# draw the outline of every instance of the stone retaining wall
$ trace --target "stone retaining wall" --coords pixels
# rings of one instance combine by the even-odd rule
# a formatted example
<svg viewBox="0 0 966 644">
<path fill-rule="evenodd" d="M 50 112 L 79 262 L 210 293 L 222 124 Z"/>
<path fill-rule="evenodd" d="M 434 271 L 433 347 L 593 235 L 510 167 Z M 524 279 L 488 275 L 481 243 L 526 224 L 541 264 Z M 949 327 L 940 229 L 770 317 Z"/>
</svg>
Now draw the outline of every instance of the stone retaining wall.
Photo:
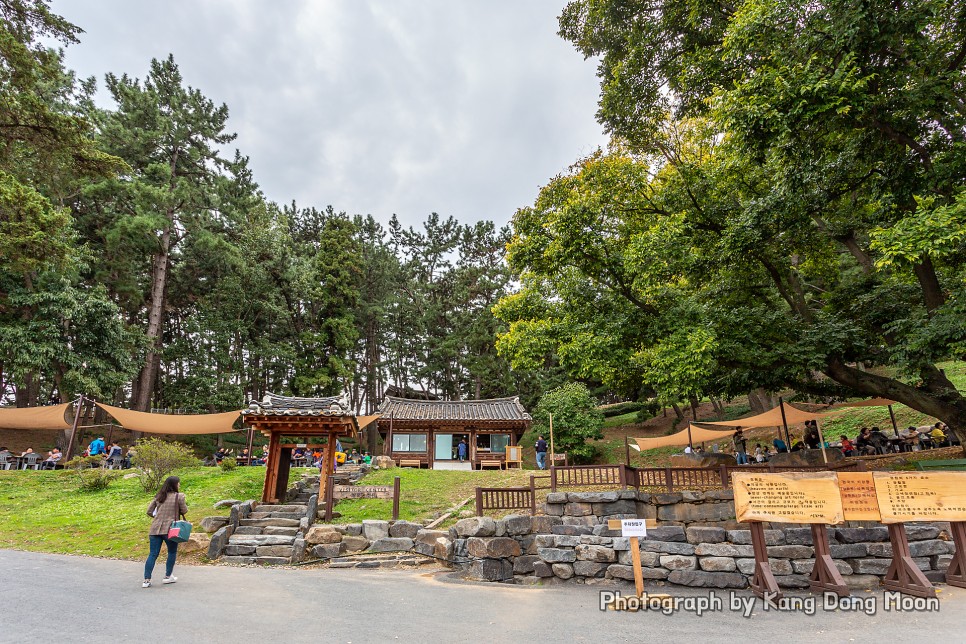
<svg viewBox="0 0 966 644">
<path fill-rule="evenodd" d="M 755 566 L 749 530 L 736 522 L 731 490 L 655 494 L 626 490 L 613 492 L 562 492 L 549 494 L 542 516 L 515 515 L 496 520 L 486 517 L 464 518 L 449 530 L 457 567 L 472 579 L 532 584 L 569 582 L 590 584 L 630 582 L 633 577 L 629 540 L 606 528 L 608 518 L 648 518 L 648 537 L 639 541 L 644 579 L 679 585 L 722 588 L 746 588 Z M 892 551 L 886 526 L 865 523 L 865 527 L 829 527 L 830 552 L 846 583 L 855 588 L 876 587 L 891 563 Z M 779 587 L 806 589 L 815 558 L 809 526 L 766 524 L 765 536 L 770 562 Z M 947 523 L 906 524 L 913 559 L 932 581 L 942 581 L 954 550 Z"/>
</svg>

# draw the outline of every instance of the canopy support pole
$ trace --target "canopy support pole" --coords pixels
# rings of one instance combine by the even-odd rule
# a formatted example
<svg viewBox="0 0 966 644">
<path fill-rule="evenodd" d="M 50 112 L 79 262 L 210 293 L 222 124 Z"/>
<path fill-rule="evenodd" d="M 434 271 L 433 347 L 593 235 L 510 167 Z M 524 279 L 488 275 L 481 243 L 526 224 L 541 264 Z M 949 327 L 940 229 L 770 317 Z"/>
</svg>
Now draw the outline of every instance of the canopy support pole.
<svg viewBox="0 0 966 644">
<path fill-rule="evenodd" d="M 693 446 L 691 430 L 691 421 L 689 421 L 688 424 L 688 445 L 692 452 L 693 452 Z"/>
<path fill-rule="evenodd" d="M 625 436 L 625 465 L 630 467 L 630 451 L 629 440 L 627 436 Z"/>
<path fill-rule="evenodd" d="M 70 437 L 65 455 L 64 462 L 70 460 L 75 444 L 77 431 L 84 401 L 84 397 L 82 393 L 78 398 L 78 399 Z"/>
<path fill-rule="evenodd" d="M 787 448 L 790 453 L 792 446 L 785 412 L 783 398 L 779 396 L 779 404 L 785 435 Z"/>
<path fill-rule="evenodd" d="M 828 462 L 825 445 L 825 442 L 822 430 L 819 423 L 817 419 L 815 419 L 815 423 L 816 429 L 819 435 L 821 451 L 822 451 L 823 461 L 825 465 L 828 465 Z"/>
<path fill-rule="evenodd" d="M 895 435 L 898 439 L 899 435 L 896 419 L 892 405 L 887 405 L 890 416 L 891 422 L 893 426 Z"/>
</svg>

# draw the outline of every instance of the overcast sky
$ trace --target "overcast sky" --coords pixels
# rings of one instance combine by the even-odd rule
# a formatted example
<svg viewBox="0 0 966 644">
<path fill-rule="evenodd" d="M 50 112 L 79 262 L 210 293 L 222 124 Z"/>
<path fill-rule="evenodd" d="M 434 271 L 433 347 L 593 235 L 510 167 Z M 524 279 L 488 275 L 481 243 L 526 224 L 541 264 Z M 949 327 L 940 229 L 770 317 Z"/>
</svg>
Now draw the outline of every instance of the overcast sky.
<svg viewBox="0 0 966 644">
<path fill-rule="evenodd" d="M 229 128 L 238 134 L 235 144 L 250 160 L 257 180 L 269 199 L 372 215 L 385 223 L 394 212 L 408 225 L 418 224 L 432 211 L 470 223 L 484 218 L 506 224 L 517 207 L 532 203 L 540 186 L 606 140 L 594 118 L 598 89 L 594 61 L 587 61 L 555 32 L 563 0 L 330 0 L 282 1 L 257 0 L 77 1 L 53 0 L 52 8 L 87 32 L 67 52 L 67 64 L 82 76 L 96 76 L 102 89 L 105 72 L 145 77 L 150 59 L 173 54 L 187 83 L 230 108 Z"/>
</svg>

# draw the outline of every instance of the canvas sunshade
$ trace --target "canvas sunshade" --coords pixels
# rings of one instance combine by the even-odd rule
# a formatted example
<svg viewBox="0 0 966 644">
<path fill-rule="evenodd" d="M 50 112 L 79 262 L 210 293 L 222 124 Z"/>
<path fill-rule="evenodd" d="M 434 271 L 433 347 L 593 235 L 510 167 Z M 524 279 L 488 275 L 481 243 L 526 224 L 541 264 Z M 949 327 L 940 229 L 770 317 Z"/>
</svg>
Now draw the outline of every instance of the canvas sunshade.
<svg viewBox="0 0 966 644">
<path fill-rule="evenodd" d="M 701 425 L 720 427 L 740 427 L 744 429 L 762 427 L 781 427 L 783 423 L 781 407 L 776 407 L 761 414 L 731 421 L 700 421 Z M 785 418 L 788 425 L 802 424 L 806 421 L 821 419 L 838 412 L 835 411 L 818 413 L 801 410 L 788 404 L 783 404 Z"/>
<path fill-rule="evenodd" d="M 363 416 L 359 416 L 355 417 L 356 419 L 358 429 L 361 430 L 363 429 L 381 416 L 381 414 L 374 414 L 376 415 Z"/>
<path fill-rule="evenodd" d="M 70 429 L 71 425 L 65 421 L 65 415 L 68 409 L 74 403 L 65 403 L 60 405 L 38 407 L 16 408 L 0 408 L 0 429 L 21 429 L 52 430 Z"/>
<path fill-rule="evenodd" d="M 630 445 L 640 451 L 672 446 L 685 446 L 689 444 L 689 436 L 688 429 L 686 428 L 676 433 L 664 436 L 649 438 L 634 438 L 636 445 Z M 691 425 L 690 437 L 692 443 L 698 443 L 730 438 L 734 430 L 713 430 Z"/>
<path fill-rule="evenodd" d="M 125 429 L 149 433 L 180 435 L 226 433 L 234 431 L 233 426 L 241 411 L 212 414 L 186 415 L 156 414 L 123 409 L 99 403 L 95 404 L 116 419 Z"/>
</svg>

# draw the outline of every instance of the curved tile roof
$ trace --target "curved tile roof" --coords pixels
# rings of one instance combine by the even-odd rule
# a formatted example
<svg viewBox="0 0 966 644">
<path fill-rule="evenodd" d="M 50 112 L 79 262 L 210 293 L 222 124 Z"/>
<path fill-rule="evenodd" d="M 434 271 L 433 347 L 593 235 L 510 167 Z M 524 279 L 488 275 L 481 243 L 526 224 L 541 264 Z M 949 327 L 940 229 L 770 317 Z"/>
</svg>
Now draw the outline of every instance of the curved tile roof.
<svg viewBox="0 0 966 644">
<path fill-rule="evenodd" d="M 483 400 L 441 401 L 402 398 L 387 396 L 379 407 L 383 423 L 391 418 L 398 420 L 438 420 L 475 422 L 496 421 L 513 421 L 530 422 L 532 418 L 521 404 L 518 397 L 512 397 Z"/>
<path fill-rule="evenodd" d="M 252 415 L 324 416 L 341 416 L 354 415 L 345 396 L 335 396 L 315 398 L 290 397 L 267 393 L 260 402 L 252 401 L 247 409 L 242 411 L 243 414 Z"/>
</svg>

